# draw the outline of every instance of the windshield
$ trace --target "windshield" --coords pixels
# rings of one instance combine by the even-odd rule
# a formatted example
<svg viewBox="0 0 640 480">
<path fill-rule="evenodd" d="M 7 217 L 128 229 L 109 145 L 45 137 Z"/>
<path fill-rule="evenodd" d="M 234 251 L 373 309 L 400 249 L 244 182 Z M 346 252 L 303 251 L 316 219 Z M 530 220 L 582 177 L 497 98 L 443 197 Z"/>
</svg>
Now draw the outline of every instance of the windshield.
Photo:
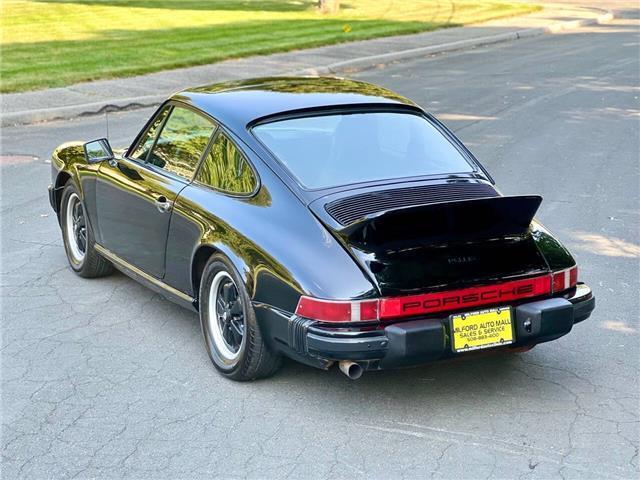
<svg viewBox="0 0 640 480">
<path fill-rule="evenodd" d="M 424 117 L 409 113 L 385 112 L 336 114 L 288 119 L 259 125 L 253 128 L 254 133 L 290 171 L 305 188 L 317 189 L 363 182 L 427 175 L 472 172 L 473 168 L 456 147 L 431 123 Z"/>
</svg>

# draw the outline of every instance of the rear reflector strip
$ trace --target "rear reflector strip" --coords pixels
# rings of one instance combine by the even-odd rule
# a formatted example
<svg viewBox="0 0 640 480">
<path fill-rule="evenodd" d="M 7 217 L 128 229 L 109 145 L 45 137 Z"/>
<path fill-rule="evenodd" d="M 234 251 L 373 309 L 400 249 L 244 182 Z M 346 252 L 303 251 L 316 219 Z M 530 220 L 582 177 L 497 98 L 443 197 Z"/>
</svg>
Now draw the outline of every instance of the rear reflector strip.
<svg viewBox="0 0 640 480">
<path fill-rule="evenodd" d="M 551 275 L 546 275 L 527 279 L 511 281 L 498 284 L 410 296 L 381 299 L 380 312 L 380 319 L 385 319 L 455 310 L 495 303 L 506 302 L 543 295 L 551 293 Z"/>
<path fill-rule="evenodd" d="M 318 299 L 306 296 L 301 297 L 296 309 L 296 315 L 307 318 L 327 322 L 350 322 L 383 320 L 457 310 L 530 298 L 561 292 L 577 285 L 577 266 L 550 274 L 529 278 L 482 286 L 407 296 L 355 301 L 337 301 Z"/>
</svg>

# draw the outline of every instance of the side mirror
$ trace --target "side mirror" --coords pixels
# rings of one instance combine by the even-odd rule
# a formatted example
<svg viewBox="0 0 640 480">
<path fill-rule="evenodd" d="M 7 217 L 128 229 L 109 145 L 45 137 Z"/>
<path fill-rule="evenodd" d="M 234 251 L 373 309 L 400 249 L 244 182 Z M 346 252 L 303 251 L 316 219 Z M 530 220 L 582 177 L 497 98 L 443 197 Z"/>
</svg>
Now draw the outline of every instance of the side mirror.
<svg viewBox="0 0 640 480">
<path fill-rule="evenodd" d="M 86 159 L 88 163 L 96 163 L 104 161 L 110 161 L 114 159 L 114 155 L 108 140 L 105 138 L 100 139 L 88 142 L 83 145 Z"/>
</svg>

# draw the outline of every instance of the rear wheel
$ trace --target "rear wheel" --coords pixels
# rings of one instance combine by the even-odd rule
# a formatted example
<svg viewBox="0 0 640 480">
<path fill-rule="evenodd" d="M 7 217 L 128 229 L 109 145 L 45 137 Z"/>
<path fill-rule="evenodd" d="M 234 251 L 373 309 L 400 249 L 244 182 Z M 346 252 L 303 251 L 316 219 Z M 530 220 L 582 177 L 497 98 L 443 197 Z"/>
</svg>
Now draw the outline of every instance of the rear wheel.
<svg viewBox="0 0 640 480">
<path fill-rule="evenodd" d="M 73 182 L 69 180 L 64 188 L 61 201 L 60 221 L 65 249 L 70 266 L 79 275 L 86 278 L 102 277 L 113 272 L 113 266 L 96 251 L 93 234 L 87 218 L 83 203 Z"/>
<path fill-rule="evenodd" d="M 234 267 L 222 256 L 214 255 L 208 262 L 204 269 L 199 293 L 201 326 L 207 351 L 214 366 L 226 377 L 239 381 L 253 380 L 270 376 L 280 367 L 281 357 L 270 350 L 262 337 L 253 308 L 245 288 Z"/>
</svg>

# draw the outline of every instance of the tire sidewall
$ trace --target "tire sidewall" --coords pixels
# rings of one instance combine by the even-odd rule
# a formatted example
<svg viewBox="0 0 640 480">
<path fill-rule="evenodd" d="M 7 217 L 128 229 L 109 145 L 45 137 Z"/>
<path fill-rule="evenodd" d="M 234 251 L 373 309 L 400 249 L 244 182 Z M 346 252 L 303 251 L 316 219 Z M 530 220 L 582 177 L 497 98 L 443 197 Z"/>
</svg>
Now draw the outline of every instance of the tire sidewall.
<svg viewBox="0 0 640 480">
<path fill-rule="evenodd" d="M 70 180 L 65 186 L 61 200 L 60 217 L 60 222 L 63 238 L 63 242 L 68 262 L 72 269 L 77 272 L 81 272 L 85 263 L 86 263 L 88 254 L 93 241 L 92 233 L 90 228 L 89 221 L 83 199 L 74 182 Z M 80 262 L 76 261 L 69 249 L 68 240 L 67 224 L 66 220 L 69 197 L 75 193 L 78 197 L 84 210 L 85 219 L 87 227 L 87 244 L 85 248 L 85 254 L 83 258 Z"/>
<path fill-rule="evenodd" d="M 228 376 L 234 375 L 243 368 L 248 352 L 251 334 L 250 330 L 257 327 L 255 316 L 245 285 L 233 265 L 225 258 L 220 255 L 214 255 L 208 261 L 203 271 L 199 294 L 199 309 L 202 333 L 206 349 L 210 359 L 216 368 L 222 373 Z M 232 360 L 226 359 L 218 352 L 212 339 L 208 326 L 209 304 L 209 293 L 214 277 L 219 271 L 224 271 L 232 277 L 242 301 L 245 319 L 245 333 L 238 357 Z"/>
</svg>

